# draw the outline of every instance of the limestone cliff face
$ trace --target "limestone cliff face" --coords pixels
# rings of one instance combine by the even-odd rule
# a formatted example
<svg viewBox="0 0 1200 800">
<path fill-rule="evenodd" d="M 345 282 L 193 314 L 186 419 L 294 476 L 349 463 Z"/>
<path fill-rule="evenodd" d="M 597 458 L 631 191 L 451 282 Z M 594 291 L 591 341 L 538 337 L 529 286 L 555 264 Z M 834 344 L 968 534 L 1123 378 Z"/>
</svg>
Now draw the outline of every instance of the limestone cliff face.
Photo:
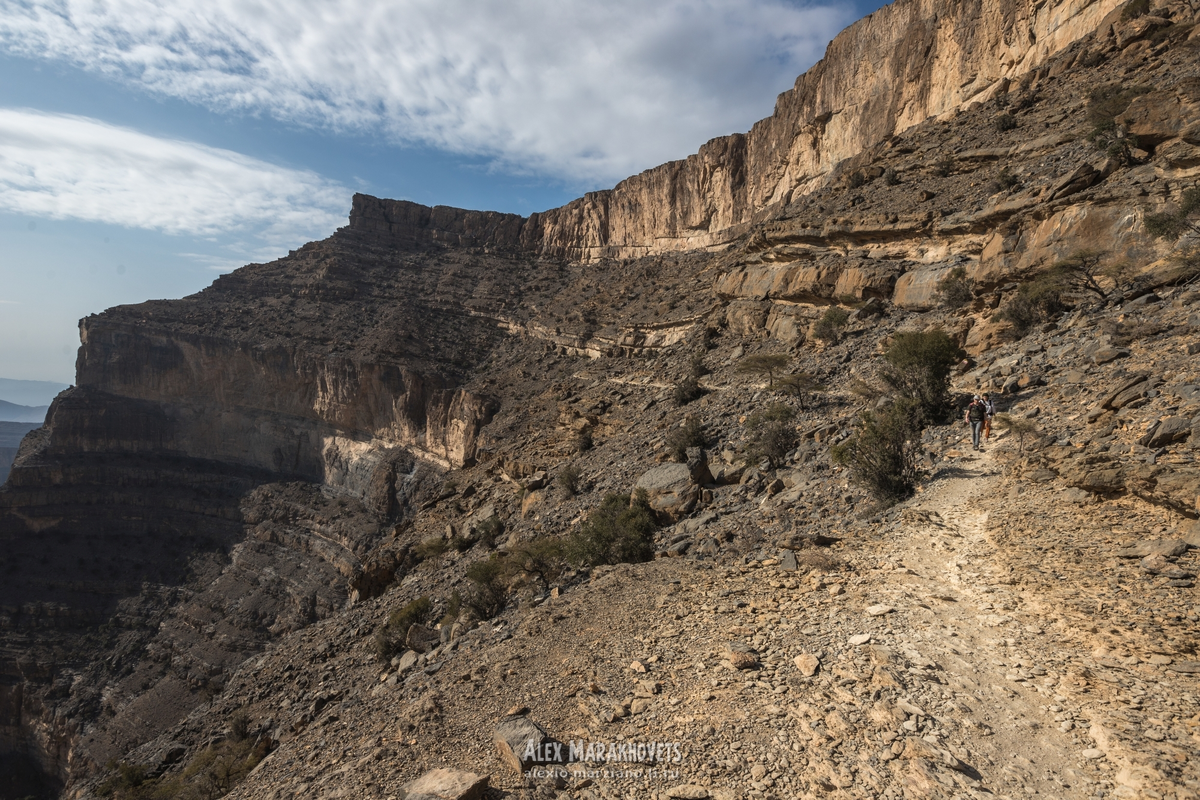
<svg viewBox="0 0 1200 800">
<path fill-rule="evenodd" d="M 567 205 L 522 219 L 518 216 L 357 198 L 350 226 L 416 247 L 433 243 L 511 247 L 587 260 L 606 257 L 631 257 L 721 245 L 745 233 L 766 211 L 821 186 L 838 164 L 932 117 L 950 114 L 972 103 L 987 101 L 1080 39 L 1093 33 L 1124 0 L 1061 0 L 1057 2 L 986 0 L 946 3 L 941 0 L 899 0 L 847 28 L 831 42 L 823 59 L 798 78 L 794 87 L 779 96 L 773 115 L 756 123 L 748 133 L 715 138 L 684 160 L 667 163 L 624 180 L 613 189 L 589 193 Z"/>
<path fill-rule="evenodd" d="M 78 382 L 88 393 L 114 398 L 106 415 L 57 415 L 53 427 L 53 446 L 83 452 L 146 452 L 207 459 L 343 488 L 360 497 L 367 491 L 380 454 L 401 446 L 448 467 L 472 461 L 480 428 L 490 419 L 492 407 L 488 400 L 448 385 L 443 377 L 402 367 L 346 358 L 319 357 L 296 346 L 258 347 L 215 337 L 181 334 L 145 324 L 95 317 L 81 322 L 81 347 L 77 364 Z M 156 410 L 143 414 L 143 406 Z"/>
<path fill-rule="evenodd" d="M 1121 0 L 1068 0 L 1057 2 L 982 0 L 948 3 L 937 0 L 899 0 L 847 28 L 831 42 L 824 58 L 778 98 L 774 114 L 754 125 L 750 132 L 713 139 L 686 160 L 667 163 L 625 180 L 611 190 L 591 193 L 565 206 L 532 217 L 522 233 L 522 242 L 538 249 L 585 258 L 634 256 L 722 244 L 743 233 L 761 212 L 820 185 L 838 163 L 929 118 L 944 115 L 1008 89 L 1008 83 L 1033 70 L 1073 42 L 1093 32 Z"/>
</svg>

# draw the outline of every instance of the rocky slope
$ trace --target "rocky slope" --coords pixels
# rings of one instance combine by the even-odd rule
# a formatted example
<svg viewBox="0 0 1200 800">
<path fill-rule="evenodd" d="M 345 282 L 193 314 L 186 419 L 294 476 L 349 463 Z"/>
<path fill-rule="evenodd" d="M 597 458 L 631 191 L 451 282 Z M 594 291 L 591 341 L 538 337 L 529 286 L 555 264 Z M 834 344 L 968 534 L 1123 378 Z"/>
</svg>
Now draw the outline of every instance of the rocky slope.
<svg viewBox="0 0 1200 800">
<path fill-rule="evenodd" d="M 4 581 L 0 588 L 0 739 L 9 796 L 98 793 L 112 758 L 171 777 L 229 741 L 279 749 L 238 791 L 247 796 L 386 796 L 439 760 L 490 774 L 498 787 L 519 789 L 488 743 L 497 717 L 525 704 L 556 735 L 679 737 L 693 743 L 684 782 L 705 793 L 793 796 L 812 791 L 886 795 L 1030 789 L 1072 797 L 1127 790 L 1186 796 L 1197 777 L 1182 764 L 1196 703 L 1188 686 L 1196 611 L 1187 544 L 1125 561 L 1115 552 L 1147 528 L 1158 539 L 1196 518 L 1196 294 L 1177 289 L 1181 244 L 1149 235 L 1145 216 L 1173 207 L 1200 174 L 1200 76 L 1194 8 L 1177 2 L 1135 17 L 1110 4 L 897 4 L 851 27 L 754 132 L 531 219 L 356 196 L 347 227 L 272 264 L 246 266 L 193 297 L 113 309 L 82 321 L 77 386 L 54 401 L 45 427 L 26 437 L 0 497 Z M 992 385 L 1047 432 L 1032 456 L 1004 447 L 980 464 L 956 454 L 957 432 L 934 428 L 928 443 L 933 481 L 909 508 L 883 516 L 828 463 L 828 443 L 846 436 L 863 401 L 850 389 L 873 374 L 881 343 L 896 329 L 944 325 L 977 360 L 959 388 Z M 497 621 L 468 630 L 406 668 L 374 662 L 374 634 L 389 612 L 424 594 L 442 611 L 472 563 L 541 534 L 565 535 L 611 491 L 626 492 L 670 451 L 666 438 L 689 413 L 708 428 L 708 474 L 689 469 L 680 521 L 660 534 L 661 563 L 562 577 L 555 589 L 536 579 Z M 832 390 L 796 418 L 804 440 L 778 472 L 744 469 L 745 417 L 777 397 L 735 372 L 745 354 L 782 351 Z M 1102 302 L 1078 296 L 1072 314 L 1018 342 L 999 314 L 1024 279 L 1076 250 L 1099 247 L 1128 269 Z M 974 282 L 974 301 L 958 314 L 936 309 L 935 284 L 957 266 Z M 1109 683 L 1140 698 L 1119 722 L 1081 689 L 1125 669 Z M 832 346 L 812 337 L 813 322 L 836 304 L 857 307 L 845 336 Z M 711 370 L 703 397 L 681 410 L 672 398 L 699 353 Z M 721 665 L 729 638 L 757 652 L 763 667 L 751 681 Z M 1103 121 L 1137 135 L 1136 148 L 1105 152 L 1087 137 Z M 1022 619 L 999 620 L 998 586 L 1021 586 Z M 1048 713 L 1060 730 L 1039 740 L 1047 766 L 1010 719 L 1041 732 Z M 552 480 L 568 463 L 581 471 L 581 493 L 564 498 Z M 934 559 L 925 542 L 964 538 L 962 555 Z M 1076 554 L 1034 573 L 1028 563 L 1067 546 Z M 1131 603 L 1131 580 L 1150 581 L 1155 603 Z M 918 598 L 897 562 L 935 584 Z M 806 652 L 824 663 L 814 677 L 791 671 Z M 1102 548 L 1079 533 L 1102 523 L 1113 532 Z M 628 679 L 633 658 L 648 668 L 653 689 Z M 961 626 L 967 649 L 928 629 Z M 625 788 L 600 782 L 572 791 L 608 796 Z M 440 556 L 421 543 L 436 538 L 463 548 Z M 1001 677 L 1017 692 L 979 694 Z M 1105 609 L 1120 609 L 1122 624 L 1104 629 Z M 869 632 L 880 653 L 847 642 Z M 871 604 L 901 609 L 859 620 Z M 999 557 L 1013 574 L 978 568 Z M 1053 508 L 1055 525 L 1028 525 Z M 496 517 L 504 535 L 479 533 Z"/>
</svg>

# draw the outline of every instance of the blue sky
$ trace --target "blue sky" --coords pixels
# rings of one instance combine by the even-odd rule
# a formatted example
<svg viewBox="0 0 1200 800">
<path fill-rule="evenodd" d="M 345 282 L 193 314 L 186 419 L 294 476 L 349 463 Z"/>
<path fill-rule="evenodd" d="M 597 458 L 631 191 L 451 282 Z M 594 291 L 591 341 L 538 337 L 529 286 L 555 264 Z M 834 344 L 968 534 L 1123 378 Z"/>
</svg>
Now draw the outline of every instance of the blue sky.
<svg viewBox="0 0 1200 800">
<path fill-rule="evenodd" d="M 830 37 L 878 4 L 798 3 L 785 0 L 667 0 L 656 4 L 628 1 L 514 0 L 501 4 L 459 0 L 173 0 L 0 0 L 0 377 L 72 382 L 78 318 L 117 304 L 187 295 L 242 264 L 273 259 L 344 224 L 353 191 L 422 202 L 527 214 L 553 207 L 670 159 L 685 157 L 713 136 L 744 130 L 772 111 L 774 97 L 821 56 Z"/>
</svg>

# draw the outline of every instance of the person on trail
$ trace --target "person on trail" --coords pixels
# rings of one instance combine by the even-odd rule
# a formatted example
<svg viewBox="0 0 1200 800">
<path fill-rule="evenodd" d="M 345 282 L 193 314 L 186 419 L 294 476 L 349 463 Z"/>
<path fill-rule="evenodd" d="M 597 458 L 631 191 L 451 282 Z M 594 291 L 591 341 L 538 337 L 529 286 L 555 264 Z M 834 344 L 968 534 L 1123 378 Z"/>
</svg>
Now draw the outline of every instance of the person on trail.
<svg viewBox="0 0 1200 800">
<path fill-rule="evenodd" d="M 992 421 L 995 414 L 995 404 L 990 398 L 989 394 L 985 393 L 981 397 L 985 408 L 985 418 L 983 428 L 983 440 L 986 442 L 990 440 L 990 433 L 992 425 Z"/>
<path fill-rule="evenodd" d="M 982 399 L 979 395 L 975 395 L 971 403 L 967 408 L 964 417 L 964 421 L 968 422 L 971 426 L 972 433 L 973 449 L 977 451 L 981 449 L 980 438 L 983 427 L 987 417 L 986 407 Z"/>
</svg>

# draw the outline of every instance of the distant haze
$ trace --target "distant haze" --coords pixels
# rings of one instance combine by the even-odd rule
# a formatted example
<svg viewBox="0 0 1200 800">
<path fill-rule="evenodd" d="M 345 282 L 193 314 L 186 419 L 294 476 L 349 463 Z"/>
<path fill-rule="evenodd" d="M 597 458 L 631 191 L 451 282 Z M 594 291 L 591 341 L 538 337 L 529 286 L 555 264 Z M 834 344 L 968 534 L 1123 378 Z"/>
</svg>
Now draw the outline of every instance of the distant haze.
<svg viewBox="0 0 1200 800">
<path fill-rule="evenodd" d="M 14 404 L 19 406 L 34 407 L 48 406 L 58 393 L 70 387 L 65 384 L 47 381 L 17 380 L 5 378 L 0 378 L 0 401 L 5 401 L 9 404 Z M 0 413 L 0 419 L 13 419 L 3 413 Z M 8 411 L 0 406 L 0 412 Z"/>
</svg>

